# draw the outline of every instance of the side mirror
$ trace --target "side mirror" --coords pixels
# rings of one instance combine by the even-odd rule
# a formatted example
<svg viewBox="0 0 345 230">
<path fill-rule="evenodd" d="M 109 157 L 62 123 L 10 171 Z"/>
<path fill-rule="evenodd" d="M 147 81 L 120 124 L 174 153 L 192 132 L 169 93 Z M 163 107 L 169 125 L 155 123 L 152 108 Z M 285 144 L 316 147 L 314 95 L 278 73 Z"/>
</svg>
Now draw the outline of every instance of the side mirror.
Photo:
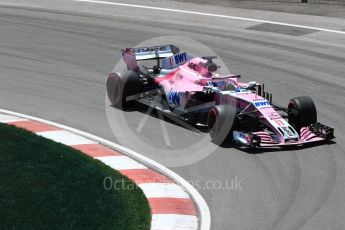
<svg viewBox="0 0 345 230">
<path fill-rule="evenodd" d="M 254 90 L 256 86 L 257 83 L 254 81 L 250 82 L 249 82 L 247 87 L 245 88 L 249 90 Z"/>
</svg>

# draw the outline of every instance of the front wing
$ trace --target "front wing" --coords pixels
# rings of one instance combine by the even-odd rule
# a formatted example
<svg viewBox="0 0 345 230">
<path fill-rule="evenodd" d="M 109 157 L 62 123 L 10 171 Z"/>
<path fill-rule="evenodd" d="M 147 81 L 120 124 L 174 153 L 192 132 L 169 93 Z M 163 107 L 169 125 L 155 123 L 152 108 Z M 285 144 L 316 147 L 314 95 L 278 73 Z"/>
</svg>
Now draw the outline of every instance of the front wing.
<svg viewBox="0 0 345 230">
<path fill-rule="evenodd" d="M 316 123 L 306 127 L 302 127 L 300 131 L 300 139 L 292 139 L 281 142 L 274 137 L 276 136 L 264 131 L 247 133 L 243 132 L 235 131 L 233 133 L 233 138 L 235 142 L 241 145 L 249 147 L 271 147 L 296 146 L 300 146 L 305 144 L 326 141 L 336 138 L 334 136 L 334 129 L 320 123 Z"/>
</svg>

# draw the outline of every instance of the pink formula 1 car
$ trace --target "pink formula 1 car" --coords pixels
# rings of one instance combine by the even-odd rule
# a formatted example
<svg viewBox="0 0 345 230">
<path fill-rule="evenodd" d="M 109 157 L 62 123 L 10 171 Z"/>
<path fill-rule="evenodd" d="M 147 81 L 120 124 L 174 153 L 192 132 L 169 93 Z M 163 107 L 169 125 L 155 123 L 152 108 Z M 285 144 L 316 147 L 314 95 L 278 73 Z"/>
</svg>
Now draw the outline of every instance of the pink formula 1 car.
<svg viewBox="0 0 345 230">
<path fill-rule="evenodd" d="M 142 103 L 163 113 L 168 116 L 172 116 L 190 125 L 204 127 L 209 131 L 212 141 L 218 144 L 226 142 L 231 142 L 250 147 L 258 147 L 300 145 L 313 142 L 327 141 L 334 138 L 334 129 L 317 122 L 317 114 L 315 106 L 311 98 L 304 96 L 291 99 L 286 108 L 272 103 L 272 94 L 265 92 L 264 85 L 254 82 L 244 83 L 239 81 L 240 76 L 231 74 L 227 75 L 216 74 L 218 67 L 213 61 L 214 57 L 210 56 L 204 57 L 194 57 L 184 52 L 180 52 L 178 48 L 172 45 L 159 46 L 135 48 L 128 48 L 122 51 L 123 59 L 126 64 L 127 69 L 121 73 L 113 72 L 109 75 L 107 83 L 107 93 L 111 103 L 115 107 L 124 109 L 136 102 Z M 139 63 L 154 62 L 150 67 L 139 65 Z"/>
</svg>

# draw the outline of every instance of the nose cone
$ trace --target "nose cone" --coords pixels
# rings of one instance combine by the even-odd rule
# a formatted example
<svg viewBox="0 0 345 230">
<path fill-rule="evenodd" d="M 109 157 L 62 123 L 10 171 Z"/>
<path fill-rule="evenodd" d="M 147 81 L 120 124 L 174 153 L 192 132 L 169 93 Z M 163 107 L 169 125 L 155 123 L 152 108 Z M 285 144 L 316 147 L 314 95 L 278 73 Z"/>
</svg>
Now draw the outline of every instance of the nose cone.
<svg viewBox="0 0 345 230">
<path fill-rule="evenodd" d="M 292 126 L 288 125 L 289 126 L 284 126 L 278 127 L 278 130 L 282 133 L 283 139 L 284 137 L 285 142 L 295 142 L 299 141 L 300 138 L 297 132 Z"/>
</svg>

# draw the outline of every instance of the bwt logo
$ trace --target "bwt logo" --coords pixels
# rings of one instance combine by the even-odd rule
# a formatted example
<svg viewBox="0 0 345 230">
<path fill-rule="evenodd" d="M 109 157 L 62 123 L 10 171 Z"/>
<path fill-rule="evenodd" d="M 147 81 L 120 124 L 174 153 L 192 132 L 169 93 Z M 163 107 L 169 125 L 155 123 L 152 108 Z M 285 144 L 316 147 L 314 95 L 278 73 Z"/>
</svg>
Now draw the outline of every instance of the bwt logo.
<svg viewBox="0 0 345 230">
<path fill-rule="evenodd" d="M 268 106 L 271 104 L 266 100 L 264 101 L 259 101 L 254 103 L 254 105 L 257 107 Z"/>
<path fill-rule="evenodd" d="M 175 63 L 177 64 L 185 62 L 187 59 L 187 55 L 184 51 L 184 53 L 176 54 L 174 58 L 175 58 Z"/>
<path fill-rule="evenodd" d="M 172 91 L 170 94 L 169 92 L 168 99 L 170 103 L 171 104 L 180 105 L 180 101 L 182 94 L 181 92 Z"/>
</svg>

